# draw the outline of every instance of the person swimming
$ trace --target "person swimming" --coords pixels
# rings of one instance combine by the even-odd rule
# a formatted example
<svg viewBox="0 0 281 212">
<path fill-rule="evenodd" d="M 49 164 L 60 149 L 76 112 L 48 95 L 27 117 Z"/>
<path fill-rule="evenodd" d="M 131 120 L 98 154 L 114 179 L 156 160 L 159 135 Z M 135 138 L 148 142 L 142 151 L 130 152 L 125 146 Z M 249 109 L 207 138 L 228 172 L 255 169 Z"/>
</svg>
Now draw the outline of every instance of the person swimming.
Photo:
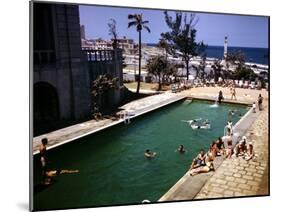
<svg viewBox="0 0 281 212">
<path fill-rule="evenodd" d="M 156 152 L 153 152 L 148 149 L 147 149 L 144 154 L 145 157 L 148 158 L 154 158 L 156 154 Z"/>
<path fill-rule="evenodd" d="M 210 122 L 207 118 L 203 123 L 202 127 L 203 126 L 205 126 L 203 127 L 207 129 L 210 128 Z"/>
<path fill-rule="evenodd" d="M 229 110 L 229 115 L 234 116 L 235 115 L 235 111 L 233 110 Z"/>
<path fill-rule="evenodd" d="M 63 174 L 70 174 L 77 173 L 80 171 L 78 170 L 66 170 L 56 169 L 58 170 L 54 170 L 46 171 L 45 174 L 45 179 L 43 183 L 45 185 L 50 185 L 52 181 L 52 177 L 53 177 Z"/>
<path fill-rule="evenodd" d="M 208 119 L 207 119 L 201 124 L 203 125 L 197 125 L 196 121 L 194 124 L 194 122 L 191 124 L 190 125 L 192 129 L 210 129 L 211 125 L 210 127 L 210 123 Z"/>
<path fill-rule="evenodd" d="M 185 150 L 183 145 L 180 145 L 178 149 L 176 150 L 180 153 L 185 153 L 186 150 Z"/>
</svg>

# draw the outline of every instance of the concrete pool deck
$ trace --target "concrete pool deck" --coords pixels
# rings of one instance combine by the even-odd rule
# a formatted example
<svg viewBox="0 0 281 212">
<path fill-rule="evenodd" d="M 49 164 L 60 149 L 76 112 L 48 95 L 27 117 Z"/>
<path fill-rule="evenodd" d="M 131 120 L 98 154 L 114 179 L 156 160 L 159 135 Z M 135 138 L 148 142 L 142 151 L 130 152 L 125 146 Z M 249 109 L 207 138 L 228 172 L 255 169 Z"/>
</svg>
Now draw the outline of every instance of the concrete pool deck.
<svg viewBox="0 0 281 212">
<path fill-rule="evenodd" d="M 269 190 L 268 167 L 269 163 L 268 158 L 268 111 L 266 107 L 259 115 L 257 119 L 247 132 L 246 135 L 249 141 L 253 142 L 255 154 L 257 154 L 257 158 L 254 160 L 246 161 L 243 159 L 234 157 L 230 159 L 224 161 L 220 167 L 216 170 L 214 174 L 207 182 L 198 193 L 195 197 L 195 199 L 217 198 L 224 197 L 239 197 L 244 196 L 267 195 L 269 194 Z"/>
</svg>

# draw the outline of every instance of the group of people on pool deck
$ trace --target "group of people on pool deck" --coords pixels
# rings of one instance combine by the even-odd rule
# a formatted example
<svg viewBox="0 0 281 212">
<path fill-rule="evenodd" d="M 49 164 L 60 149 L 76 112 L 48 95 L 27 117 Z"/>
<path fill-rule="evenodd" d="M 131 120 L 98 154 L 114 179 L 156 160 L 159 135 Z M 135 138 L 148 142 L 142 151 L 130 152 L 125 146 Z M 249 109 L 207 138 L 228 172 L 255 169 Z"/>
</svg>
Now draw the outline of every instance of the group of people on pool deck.
<svg viewBox="0 0 281 212">
<path fill-rule="evenodd" d="M 47 138 L 43 138 L 41 141 L 41 144 L 39 148 L 40 160 L 41 167 L 42 173 L 42 184 L 45 185 L 50 185 L 52 182 L 52 178 L 59 175 L 64 174 L 68 174 L 77 173 L 80 171 L 78 170 L 63 170 L 65 169 L 48 170 L 47 167 L 48 162 L 47 155 L 47 148 L 48 140 Z"/>
<path fill-rule="evenodd" d="M 220 137 L 215 141 L 212 142 L 209 149 L 207 153 L 204 152 L 204 150 L 201 150 L 197 157 L 193 159 L 192 163 L 189 170 L 189 175 L 193 176 L 200 173 L 206 173 L 210 171 L 214 171 L 215 170 L 213 162 L 215 158 L 219 156 L 223 156 L 226 158 L 231 158 L 232 156 L 241 157 L 247 161 L 248 161 L 255 158 L 255 154 L 253 144 L 252 142 L 247 142 L 247 140 L 246 136 L 243 136 L 241 140 L 235 145 L 233 143 L 233 137 L 232 122 L 228 122 L 226 135 L 222 137 Z"/>
</svg>

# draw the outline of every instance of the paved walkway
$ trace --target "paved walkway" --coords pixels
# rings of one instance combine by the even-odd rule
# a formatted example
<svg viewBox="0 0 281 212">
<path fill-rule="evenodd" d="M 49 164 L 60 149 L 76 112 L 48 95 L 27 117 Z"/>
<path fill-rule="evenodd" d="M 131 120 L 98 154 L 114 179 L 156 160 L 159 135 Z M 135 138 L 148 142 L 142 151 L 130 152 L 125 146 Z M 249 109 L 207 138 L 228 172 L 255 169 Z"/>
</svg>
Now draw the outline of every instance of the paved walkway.
<svg viewBox="0 0 281 212">
<path fill-rule="evenodd" d="M 206 99 L 215 100 L 217 97 L 220 90 L 223 92 L 224 100 L 222 101 L 225 101 L 233 103 L 238 103 L 251 104 L 255 101 L 257 101 L 259 93 L 260 95 L 261 93 L 264 99 L 264 103 L 268 101 L 268 93 L 265 89 L 259 90 L 236 88 L 236 92 L 237 100 L 231 100 L 230 88 L 216 87 L 196 87 L 198 88 L 194 88 L 180 92 L 183 93 L 187 96 L 197 98 L 202 98 Z"/>
<path fill-rule="evenodd" d="M 260 195 L 268 195 L 268 110 L 266 107 L 261 113 L 258 118 L 248 131 L 246 135 L 249 141 L 253 142 L 255 153 L 257 154 L 257 158 L 253 160 L 247 161 L 241 158 L 237 158 L 234 156 L 230 159 L 226 159 L 221 165 L 214 173 L 214 174 L 208 181 L 200 191 L 194 199 L 202 199 L 211 198 L 243 196 Z"/>
</svg>

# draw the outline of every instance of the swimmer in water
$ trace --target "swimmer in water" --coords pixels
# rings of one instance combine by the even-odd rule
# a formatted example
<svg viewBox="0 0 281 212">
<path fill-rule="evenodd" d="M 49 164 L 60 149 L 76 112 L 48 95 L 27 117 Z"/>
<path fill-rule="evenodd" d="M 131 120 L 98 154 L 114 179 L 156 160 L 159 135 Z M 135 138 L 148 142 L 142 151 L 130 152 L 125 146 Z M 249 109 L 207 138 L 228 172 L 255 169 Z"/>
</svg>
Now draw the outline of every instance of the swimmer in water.
<svg viewBox="0 0 281 212">
<path fill-rule="evenodd" d="M 147 158 L 151 158 L 155 157 L 156 153 L 157 152 L 152 152 L 148 149 L 147 149 L 144 154 L 145 157 Z"/>
<path fill-rule="evenodd" d="M 53 177 L 64 174 L 70 174 L 77 173 L 80 171 L 78 170 L 63 170 L 59 169 L 57 170 L 53 170 L 47 171 L 45 172 L 45 176 L 44 185 L 50 185 L 52 180 L 52 176 Z"/>
<path fill-rule="evenodd" d="M 207 127 L 205 128 L 210 128 L 210 123 L 208 119 L 207 119 L 203 122 L 203 126 Z"/>
<path fill-rule="evenodd" d="M 196 125 L 195 123 L 190 124 L 190 125 L 192 129 L 210 129 L 210 123 L 208 119 L 206 119 L 200 127 L 200 125 Z"/>
<path fill-rule="evenodd" d="M 180 145 L 178 149 L 176 150 L 180 153 L 185 153 L 186 150 L 185 150 L 183 145 Z"/>
<path fill-rule="evenodd" d="M 235 115 L 235 111 L 233 110 L 229 110 L 229 115 L 234 116 Z"/>
</svg>

